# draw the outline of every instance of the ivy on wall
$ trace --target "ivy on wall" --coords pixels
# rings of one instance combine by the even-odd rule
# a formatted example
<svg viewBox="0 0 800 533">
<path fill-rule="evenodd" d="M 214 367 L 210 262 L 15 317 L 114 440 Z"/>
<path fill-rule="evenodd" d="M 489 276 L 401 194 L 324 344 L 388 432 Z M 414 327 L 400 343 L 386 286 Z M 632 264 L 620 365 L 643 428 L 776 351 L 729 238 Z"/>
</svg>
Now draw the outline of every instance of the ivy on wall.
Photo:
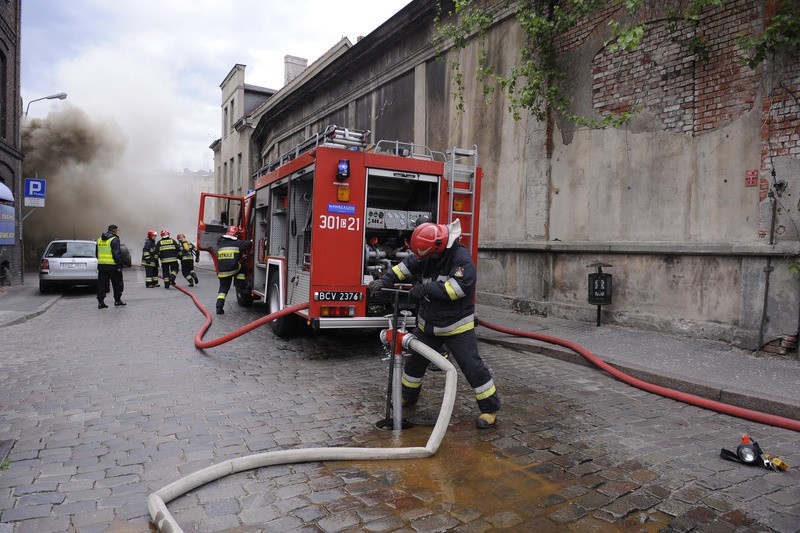
<svg viewBox="0 0 800 533">
<path fill-rule="evenodd" d="M 701 15 L 707 10 L 724 6 L 728 0 L 503 0 L 495 2 L 483 0 L 441 0 L 438 5 L 436 24 L 438 34 L 434 44 L 440 53 L 450 46 L 457 52 L 466 48 L 473 38 L 477 39 L 477 77 L 482 86 L 483 96 L 488 99 L 500 91 L 508 98 L 508 110 L 515 120 L 519 120 L 525 110 L 538 120 L 544 120 L 550 111 L 558 113 L 579 126 L 600 127 L 617 127 L 629 121 L 636 110 L 607 114 L 598 120 L 571 113 L 571 103 L 560 84 L 565 75 L 557 60 L 556 40 L 587 19 L 600 14 L 608 15 L 611 39 L 606 43 L 612 53 L 634 51 L 641 42 L 647 28 L 645 21 L 654 13 L 664 13 L 667 18 L 668 38 L 682 47 L 687 55 L 696 56 L 700 61 L 708 59 L 708 46 L 701 31 L 686 32 L 686 27 L 697 29 L 701 23 Z M 794 0 L 765 0 L 775 7 L 775 13 L 768 16 L 766 26 L 760 35 L 741 35 L 739 39 L 744 53 L 739 61 L 753 69 L 776 54 L 800 46 L 800 4 Z M 509 15 L 514 16 L 525 34 L 525 46 L 520 49 L 518 63 L 506 72 L 500 72 L 489 63 L 486 46 L 487 31 L 499 20 Z M 451 58 L 450 66 L 453 73 L 454 97 L 458 111 L 464 111 L 464 80 L 459 61 Z"/>
</svg>

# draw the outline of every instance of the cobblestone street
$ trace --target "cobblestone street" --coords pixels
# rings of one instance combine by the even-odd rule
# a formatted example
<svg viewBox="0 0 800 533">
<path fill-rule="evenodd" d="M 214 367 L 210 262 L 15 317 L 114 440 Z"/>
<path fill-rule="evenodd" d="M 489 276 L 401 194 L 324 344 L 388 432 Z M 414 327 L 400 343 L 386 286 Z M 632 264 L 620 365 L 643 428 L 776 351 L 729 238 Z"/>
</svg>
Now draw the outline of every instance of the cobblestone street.
<svg viewBox="0 0 800 533">
<path fill-rule="evenodd" d="M 387 367 L 376 332 L 327 332 L 280 340 L 265 326 L 216 348 L 198 352 L 192 343 L 204 317 L 189 297 L 174 289 L 145 289 L 140 269 L 126 269 L 125 307 L 98 310 L 91 291 L 70 291 L 37 318 L 0 329 L 0 441 L 13 441 L 6 467 L 0 471 L 0 533 L 59 531 L 151 532 L 147 495 L 192 472 L 226 460 L 265 451 L 312 447 L 419 446 L 426 442 L 441 401 L 443 372 L 429 372 L 420 403 L 405 415 L 418 425 L 402 432 L 383 431 L 374 425 L 385 416 Z M 800 531 L 800 434 L 711 412 L 634 389 L 594 369 L 481 342 L 481 353 L 492 371 L 504 402 L 496 430 L 476 430 L 477 407 L 460 372 L 456 406 L 441 448 L 432 458 L 417 460 L 309 463 L 261 468 L 216 480 L 166 504 L 185 531 L 553 531 Z M 735 449 L 744 432 L 758 441 L 766 451 L 785 460 L 792 468 L 780 474 L 719 459 L 720 448 Z M 239 309 L 232 291 L 223 316 L 215 316 L 205 341 L 221 336 L 266 314 L 262 305 Z M 195 292 L 207 308 L 213 308 L 217 281 L 204 269 Z"/>
</svg>

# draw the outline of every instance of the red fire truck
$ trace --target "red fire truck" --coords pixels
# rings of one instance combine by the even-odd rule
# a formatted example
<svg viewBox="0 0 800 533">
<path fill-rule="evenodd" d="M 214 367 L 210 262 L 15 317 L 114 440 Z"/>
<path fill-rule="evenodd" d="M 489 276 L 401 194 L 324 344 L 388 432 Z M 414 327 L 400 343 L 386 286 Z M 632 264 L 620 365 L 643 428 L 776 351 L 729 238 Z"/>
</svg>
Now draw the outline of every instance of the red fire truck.
<svg viewBox="0 0 800 533">
<path fill-rule="evenodd" d="M 216 267 L 218 242 L 230 224 L 242 228 L 240 238 L 253 240 L 252 252 L 242 264 L 248 280 L 236 286 L 237 302 L 246 307 L 257 301 L 266 303 L 269 314 L 295 304 L 308 303 L 308 309 L 270 322 L 278 336 L 291 335 L 303 322 L 315 329 L 336 328 L 384 328 L 393 310 L 391 293 L 370 297 L 366 286 L 408 255 L 407 242 L 419 219 L 442 224 L 460 220 L 463 242 L 477 259 L 478 210 L 482 172 L 477 163 L 477 149 L 452 149 L 443 154 L 422 146 L 396 141 L 380 141 L 368 149 L 369 131 L 331 126 L 306 140 L 258 171 L 254 189 L 245 197 L 205 193 L 201 194 L 197 241 L 199 248 L 211 253 Z M 405 324 L 410 328 L 416 324 L 412 315 Z"/>
</svg>

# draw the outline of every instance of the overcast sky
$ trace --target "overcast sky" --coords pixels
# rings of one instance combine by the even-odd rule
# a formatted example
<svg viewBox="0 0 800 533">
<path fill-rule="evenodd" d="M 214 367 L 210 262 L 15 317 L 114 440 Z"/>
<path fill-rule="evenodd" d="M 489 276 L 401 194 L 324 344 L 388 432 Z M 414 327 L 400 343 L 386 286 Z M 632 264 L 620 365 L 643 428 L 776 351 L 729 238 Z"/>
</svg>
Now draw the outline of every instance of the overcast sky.
<svg viewBox="0 0 800 533">
<path fill-rule="evenodd" d="M 22 0 L 22 91 L 23 111 L 31 100 L 60 92 L 69 94 L 66 100 L 43 100 L 30 105 L 29 117 L 45 117 L 52 109 L 75 105 L 98 123 L 120 129 L 127 141 L 125 165 L 172 170 L 210 170 L 214 164 L 209 144 L 221 135 L 221 83 L 235 63 L 246 64 L 246 83 L 276 89 L 283 85 L 285 55 L 307 58 L 311 64 L 344 36 L 355 44 L 357 37 L 367 35 L 408 4 L 407 0 L 162 0 Z"/>
</svg>

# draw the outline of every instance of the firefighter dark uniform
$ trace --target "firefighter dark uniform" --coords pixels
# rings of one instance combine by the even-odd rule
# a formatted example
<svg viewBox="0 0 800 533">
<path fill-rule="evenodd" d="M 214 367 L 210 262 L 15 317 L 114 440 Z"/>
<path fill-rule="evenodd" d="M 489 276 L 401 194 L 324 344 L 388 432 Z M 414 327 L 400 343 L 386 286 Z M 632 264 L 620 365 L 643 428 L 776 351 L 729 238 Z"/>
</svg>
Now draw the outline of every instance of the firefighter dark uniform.
<svg viewBox="0 0 800 533">
<path fill-rule="evenodd" d="M 242 265 L 243 259 L 243 255 L 251 249 L 252 245 L 252 241 L 243 241 L 237 238 L 238 227 L 232 225 L 220 240 L 219 247 L 217 251 L 219 287 L 216 303 L 216 314 L 224 314 L 224 308 L 226 297 L 231 287 L 232 282 L 235 280 L 238 285 L 244 283 L 246 279 L 245 272 Z"/>
<path fill-rule="evenodd" d="M 199 260 L 199 251 L 193 243 L 189 242 L 183 234 L 178 234 L 178 240 L 179 246 L 178 255 L 180 262 L 182 275 L 187 281 L 189 286 L 191 287 L 199 281 L 194 269 L 194 265 L 195 261 Z"/>
<path fill-rule="evenodd" d="M 387 287 L 399 282 L 407 282 L 415 276 L 423 281 L 411 289 L 410 298 L 419 302 L 417 325 L 414 334 L 422 343 L 440 352 L 445 342 L 449 352 L 455 359 L 472 389 L 481 414 L 476 425 L 482 429 L 493 427 L 496 421 L 496 413 L 500 408 L 500 400 L 491 374 L 479 355 L 475 327 L 474 303 L 475 299 L 476 269 L 469 250 L 459 243 L 460 222 L 449 225 L 425 223 L 414 230 L 411 241 L 411 254 L 382 277 L 370 283 L 370 292 L 374 294 L 382 287 Z M 413 352 L 405 364 L 402 380 L 403 405 L 415 404 L 418 399 L 428 362 L 422 355 Z"/>
<path fill-rule="evenodd" d="M 142 251 L 142 258 L 141 263 L 145 270 L 145 284 L 147 288 L 157 287 L 160 286 L 158 279 L 158 258 L 155 238 L 157 234 L 154 230 L 148 232 Z"/>
<path fill-rule="evenodd" d="M 175 240 L 171 238 L 168 230 L 162 230 L 160 234 L 161 238 L 157 244 L 157 255 L 162 267 L 162 276 L 164 280 L 164 285 L 166 289 L 175 284 L 176 276 L 179 269 L 178 244 Z"/>
<path fill-rule="evenodd" d="M 104 301 L 109 283 L 113 290 L 114 306 L 122 306 L 127 305 L 120 299 L 124 289 L 122 270 L 123 261 L 119 237 L 117 236 L 118 226 L 113 224 L 108 226 L 108 231 L 102 234 L 97 242 L 98 276 L 97 291 L 98 309 L 108 308 Z"/>
</svg>

